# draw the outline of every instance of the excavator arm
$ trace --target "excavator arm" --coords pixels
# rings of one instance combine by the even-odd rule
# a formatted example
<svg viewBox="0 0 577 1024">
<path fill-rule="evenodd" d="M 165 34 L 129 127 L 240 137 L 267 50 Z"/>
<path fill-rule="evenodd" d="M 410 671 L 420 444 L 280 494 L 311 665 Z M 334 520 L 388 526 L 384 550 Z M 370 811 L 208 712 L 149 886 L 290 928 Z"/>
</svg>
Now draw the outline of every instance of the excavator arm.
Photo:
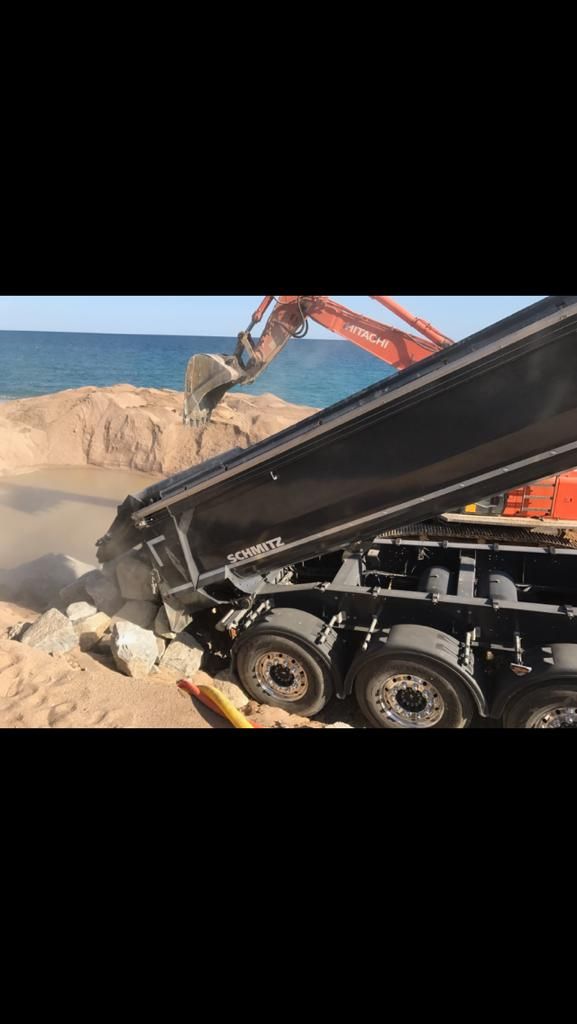
<svg viewBox="0 0 577 1024">
<path fill-rule="evenodd" d="M 415 316 L 386 296 L 372 296 L 420 332 L 421 337 L 382 323 L 349 309 L 326 296 L 266 296 L 253 315 L 247 329 L 239 334 L 234 355 L 201 354 L 191 357 L 186 370 L 184 422 L 197 427 L 206 423 L 215 407 L 229 389 L 239 384 L 249 384 L 259 376 L 292 338 L 302 338 L 307 334 L 309 318 L 383 360 L 398 370 L 404 369 L 452 344 L 451 340 L 427 322 Z M 274 301 L 276 305 L 266 323 L 260 338 L 255 342 L 250 334 Z"/>
</svg>

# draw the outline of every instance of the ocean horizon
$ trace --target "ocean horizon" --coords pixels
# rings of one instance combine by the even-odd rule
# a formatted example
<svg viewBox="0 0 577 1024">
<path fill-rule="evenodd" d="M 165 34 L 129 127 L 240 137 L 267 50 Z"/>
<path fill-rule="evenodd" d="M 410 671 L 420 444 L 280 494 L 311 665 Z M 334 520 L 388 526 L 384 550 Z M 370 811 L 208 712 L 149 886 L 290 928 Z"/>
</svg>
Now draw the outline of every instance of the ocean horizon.
<svg viewBox="0 0 577 1024">
<path fill-rule="evenodd" d="M 32 397 L 85 386 L 105 387 L 126 383 L 139 387 L 165 388 L 183 392 L 186 367 L 191 355 L 203 352 L 232 354 L 237 338 L 209 336 L 81 333 L 71 332 L 0 331 L 0 403 L 17 398 Z M 273 393 L 286 401 L 323 408 L 373 384 L 394 372 L 389 365 L 341 338 L 315 339 L 307 338 L 291 340 L 283 351 L 253 384 L 240 386 L 238 390 L 254 394 Z"/>
</svg>

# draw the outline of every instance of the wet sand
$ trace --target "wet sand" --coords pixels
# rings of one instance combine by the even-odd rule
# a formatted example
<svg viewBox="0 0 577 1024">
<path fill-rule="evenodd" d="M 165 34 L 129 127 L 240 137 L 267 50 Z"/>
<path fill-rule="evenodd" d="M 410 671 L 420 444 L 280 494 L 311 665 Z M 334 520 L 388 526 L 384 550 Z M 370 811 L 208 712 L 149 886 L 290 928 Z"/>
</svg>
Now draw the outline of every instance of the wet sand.
<svg viewBox="0 0 577 1024">
<path fill-rule="evenodd" d="M 10 569 L 41 556 L 52 553 L 64 553 L 82 561 L 97 565 L 95 543 L 106 531 L 114 519 L 117 507 L 129 493 L 139 492 L 160 477 L 131 471 L 83 467 L 79 468 L 50 468 L 17 475 L 0 477 L 0 569 Z"/>
</svg>

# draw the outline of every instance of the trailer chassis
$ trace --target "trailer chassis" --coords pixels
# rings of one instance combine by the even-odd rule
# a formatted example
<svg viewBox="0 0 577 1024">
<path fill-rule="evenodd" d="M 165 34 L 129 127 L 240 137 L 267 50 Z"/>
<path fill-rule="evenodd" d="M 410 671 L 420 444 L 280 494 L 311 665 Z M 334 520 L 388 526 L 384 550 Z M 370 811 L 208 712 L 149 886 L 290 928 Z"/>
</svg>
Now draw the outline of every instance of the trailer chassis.
<svg viewBox="0 0 577 1024">
<path fill-rule="evenodd" d="M 577 727 L 577 549 L 552 543 L 544 546 L 394 537 L 376 537 L 370 544 L 358 545 L 279 572 L 234 580 L 247 596 L 219 617 L 217 628 L 233 639 L 233 661 L 245 685 L 252 689 L 239 656 L 253 636 L 263 638 L 269 625 L 271 634 L 290 636 L 293 643 L 302 643 L 326 666 L 331 678 L 331 691 L 341 701 L 351 695 L 368 664 L 377 666 L 394 652 L 413 662 L 420 659 L 424 665 L 412 699 L 415 708 L 385 722 L 369 715 L 372 724 L 423 727 L 443 723 L 432 703 L 427 714 L 427 665 L 446 668 L 470 699 L 472 714 L 498 722 L 512 719 L 516 704 L 538 687 L 539 691 L 561 677 L 570 690 L 575 687 L 575 700 L 566 707 L 554 708 L 555 714 L 544 725 Z M 284 702 L 281 682 L 274 689 L 260 687 L 269 703 L 290 707 L 292 698 Z M 410 708 L 410 680 L 403 678 L 396 688 Z M 309 628 L 299 632 L 297 620 L 300 612 Z"/>
</svg>

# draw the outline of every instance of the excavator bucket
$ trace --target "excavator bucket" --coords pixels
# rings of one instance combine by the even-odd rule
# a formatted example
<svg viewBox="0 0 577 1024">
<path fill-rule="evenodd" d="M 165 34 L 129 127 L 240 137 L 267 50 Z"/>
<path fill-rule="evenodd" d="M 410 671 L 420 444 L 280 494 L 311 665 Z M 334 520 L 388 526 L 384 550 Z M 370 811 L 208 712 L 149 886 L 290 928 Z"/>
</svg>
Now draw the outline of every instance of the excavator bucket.
<svg viewBox="0 0 577 1024">
<path fill-rule="evenodd" d="M 193 356 L 188 363 L 185 378 L 185 394 L 183 420 L 187 426 L 201 427 L 207 424 L 213 410 L 228 390 L 244 380 L 248 376 L 241 366 L 236 356 L 201 353 Z"/>
</svg>

